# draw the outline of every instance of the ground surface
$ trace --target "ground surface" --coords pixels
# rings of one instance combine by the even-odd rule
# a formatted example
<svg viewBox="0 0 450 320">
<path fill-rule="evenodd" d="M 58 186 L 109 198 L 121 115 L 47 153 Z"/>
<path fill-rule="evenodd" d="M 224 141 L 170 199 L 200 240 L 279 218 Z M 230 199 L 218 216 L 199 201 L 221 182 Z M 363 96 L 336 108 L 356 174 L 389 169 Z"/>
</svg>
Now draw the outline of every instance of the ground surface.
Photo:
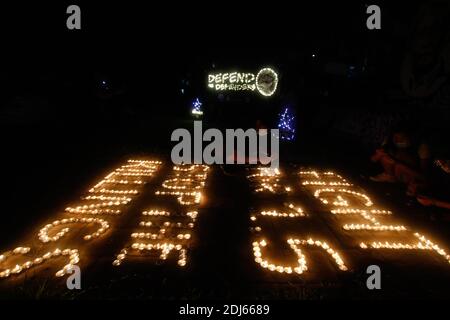
<svg viewBox="0 0 450 320">
<path fill-rule="evenodd" d="M 378 206 L 394 211 L 395 220 L 431 237 L 445 249 L 450 250 L 448 212 L 422 207 L 407 198 L 401 186 L 370 183 L 367 177 L 373 172 L 367 162 L 367 154 L 345 143 L 342 137 L 321 139 L 305 136 L 294 146 L 283 146 L 283 172 L 289 176 L 287 183 L 295 189 L 289 199 L 299 204 L 308 215 L 308 219 L 293 223 L 280 220 L 261 221 L 261 227 L 272 243 L 278 243 L 279 248 L 270 253 L 274 259 L 288 263 L 295 262 L 290 251 L 278 239 L 286 234 L 319 236 L 333 244 L 348 264 L 349 272 L 340 272 L 328 258 L 313 250 L 307 251 L 309 270 L 302 276 L 279 274 L 265 270 L 255 263 L 251 246 L 256 236 L 250 231 L 251 225 L 250 216 L 262 208 L 280 209 L 286 200 L 286 195 L 262 195 L 253 193 L 253 186 L 246 177 L 250 172 L 244 168 L 238 170 L 213 166 L 207 180 L 188 256 L 188 266 L 179 268 L 173 258 L 161 263 L 150 259 L 131 259 L 118 268 L 111 266 L 115 256 L 128 241 L 130 234 L 136 230 L 142 211 L 155 204 L 172 206 L 174 200 L 155 200 L 154 192 L 168 176 L 171 170 L 168 147 L 156 140 L 147 139 L 158 133 L 160 137 L 170 136 L 171 128 L 167 127 L 163 132 L 148 127 L 144 120 L 140 126 L 125 130 L 125 135 L 113 135 L 100 140 L 113 132 L 104 127 L 95 132 L 77 132 L 61 127 L 19 134 L 5 147 L 12 156 L 1 159 L 5 183 L 3 219 L 0 229 L 2 235 L 0 252 L 26 244 L 44 249 L 37 239 L 37 233 L 42 226 L 60 217 L 67 206 L 77 202 L 86 191 L 107 173 L 131 157 L 159 158 L 165 163 L 159 172 L 144 186 L 140 196 L 127 207 L 123 214 L 111 224 L 111 230 L 94 242 L 87 245 L 80 240 L 86 232 L 93 229 L 77 229 L 63 242 L 87 248 L 81 253 L 82 291 L 68 291 L 64 280 L 53 277 L 64 261 L 52 263 L 0 282 L 0 298 L 106 299 L 220 299 L 225 298 L 266 299 L 388 298 L 449 297 L 447 288 L 450 283 L 450 266 L 434 254 L 422 254 L 383 252 L 364 252 L 355 248 L 355 240 L 343 231 L 340 224 L 310 191 L 300 185 L 300 181 L 295 174 L 301 167 L 336 171 L 367 192 Z M 368 264 L 378 264 L 382 269 L 382 291 L 367 291 L 365 268 Z M 65 143 L 51 140 L 59 134 L 63 134 Z M 366 234 L 366 241 L 374 235 Z M 146 129 L 149 135 L 142 136 Z"/>
<path fill-rule="evenodd" d="M 172 199 L 160 200 L 155 197 L 154 192 L 171 172 L 171 165 L 166 161 L 161 170 L 144 188 L 137 200 L 127 207 L 122 216 L 114 220 L 111 231 L 91 244 L 83 243 L 80 239 L 90 228 L 77 229 L 72 237 L 58 243 L 59 247 L 85 247 L 90 249 L 82 251 L 81 259 L 83 288 L 79 291 L 68 291 L 65 286 L 65 279 L 55 279 L 54 274 L 64 263 L 50 263 L 28 273 L 2 280 L 0 293 L 3 297 L 50 298 L 118 298 L 193 299 L 198 298 L 295 299 L 352 298 L 438 297 L 446 294 L 446 288 L 450 282 L 450 266 L 432 254 L 400 253 L 391 251 L 367 252 L 355 249 L 353 236 L 343 232 L 336 218 L 332 216 L 308 190 L 301 186 L 295 172 L 300 170 L 300 166 L 291 164 L 286 171 L 293 173 L 286 181 L 295 188 L 288 200 L 300 204 L 310 219 L 293 221 L 267 219 L 261 223 L 266 239 L 279 246 L 269 254 L 280 262 L 293 263 L 295 257 L 280 239 L 287 235 L 305 235 L 327 240 L 332 243 L 349 265 L 350 272 L 340 272 L 333 263 L 316 250 L 308 251 L 309 270 L 302 275 L 279 274 L 265 270 L 255 263 L 251 248 L 255 235 L 251 231 L 251 214 L 265 208 L 276 209 L 282 208 L 287 199 L 286 195 L 252 193 L 252 187 L 246 177 L 251 172 L 247 169 L 231 170 L 216 166 L 212 168 L 205 187 L 204 198 L 200 207 L 198 222 L 193 232 L 193 238 L 186 267 L 178 267 L 173 257 L 164 262 L 153 258 L 133 258 L 117 268 L 111 264 L 115 256 L 128 241 L 130 234 L 136 231 L 141 217 L 140 212 L 155 204 L 173 206 Z M 436 223 L 431 221 L 426 210 L 408 207 L 390 200 L 386 193 L 380 193 L 380 187 L 368 184 L 373 199 L 395 212 L 396 221 L 400 221 L 440 240 L 439 244 L 449 243 L 442 228 L 444 222 Z M 383 270 L 383 290 L 376 292 L 367 290 L 365 286 L 365 267 L 371 264 L 378 264 Z M 14 245 L 30 244 L 42 248 L 36 236 L 38 228 L 60 216 L 56 214 L 23 225 L 29 234 L 21 239 L 27 239 Z M 374 239 L 374 233 L 367 232 L 358 238 L 365 240 Z M 109 170 L 99 169 L 99 177 Z M 364 180 L 357 178 L 357 182 L 364 186 Z M 77 197 L 71 197 L 71 202 L 76 202 Z"/>
</svg>

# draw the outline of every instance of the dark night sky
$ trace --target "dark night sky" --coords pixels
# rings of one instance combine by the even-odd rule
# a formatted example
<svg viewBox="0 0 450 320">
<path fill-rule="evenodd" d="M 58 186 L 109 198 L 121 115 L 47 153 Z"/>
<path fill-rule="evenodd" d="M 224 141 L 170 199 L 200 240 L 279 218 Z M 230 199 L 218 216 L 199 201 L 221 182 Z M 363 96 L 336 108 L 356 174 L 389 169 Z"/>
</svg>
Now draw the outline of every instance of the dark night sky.
<svg viewBox="0 0 450 320">
<path fill-rule="evenodd" d="M 20 1 L 2 8 L 1 15 L 3 77 L 4 86 L 26 87 L 31 79 L 47 74 L 54 75 L 70 80 L 97 72 L 114 74 L 119 78 L 134 82 L 130 85 L 135 88 L 158 87 L 154 94 L 161 93 L 161 99 L 171 94 L 178 81 L 188 73 L 203 73 L 210 68 L 212 61 L 222 68 L 235 67 L 252 68 L 268 64 L 280 66 L 287 77 L 294 78 L 296 74 L 312 67 L 308 58 L 313 53 L 318 54 L 321 63 L 335 61 L 350 64 L 361 64 L 366 55 L 371 57 L 377 71 L 387 78 L 393 78 L 386 71 L 397 74 L 399 61 L 407 44 L 410 24 L 418 7 L 412 2 L 376 1 L 382 8 L 383 29 L 379 31 L 368 31 L 365 26 L 366 12 L 366 1 L 322 1 L 311 3 L 287 1 L 282 2 L 240 1 L 218 2 L 214 4 L 170 1 L 158 5 L 141 1 L 121 3 L 83 1 L 52 4 L 32 3 Z M 70 31 L 66 29 L 66 7 L 74 3 L 80 4 L 82 11 L 82 31 Z"/>
<path fill-rule="evenodd" d="M 221 56 L 230 61 L 236 58 L 240 61 L 247 56 L 254 57 L 255 50 L 261 57 L 272 56 L 274 52 L 282 51 L 286 48 L 304 50 L 312 47 L 333 46 L 336 42 L 347 39 L 356 43 L 362 43 L 370 36 L 365 27 L 365 3 L 342 2 L 331 4 L 322 2 L 312 6 L 301 3 L 288 2 L 284 5 L 269 3 L 233 1 L 219 4 L 213 8 L 206 5 L 181 4 L 171 1 L 161 6 L 145 6 L 141 1 L 134 4 L 112 4 L 104 1 L 101 6 L 96 0 L 96 5 L 82 2 L 82 30 L 78 32 L 69 32 L 65 26 L 65 3 L 51 6 L 38 4 L 31 5 L 22 3 L 16 4 L 8 10 L 2 10 L 3 38 L 7 46 L 7 54 L 26 56 L 30 64 L 37 59 L 60 60 L 75 63 L 89 56 L 91 63 L 110 62 L 125 65 L 131 60 L 140 61 L 147 59 L 166 59 L 172 66 L 181 65 L 206 55 Z M 383 11 L 383 19 L 386 14 L 384 28 L 389 29 L 389 12 L 397 10 L 389 8 Z"/>
</svg>

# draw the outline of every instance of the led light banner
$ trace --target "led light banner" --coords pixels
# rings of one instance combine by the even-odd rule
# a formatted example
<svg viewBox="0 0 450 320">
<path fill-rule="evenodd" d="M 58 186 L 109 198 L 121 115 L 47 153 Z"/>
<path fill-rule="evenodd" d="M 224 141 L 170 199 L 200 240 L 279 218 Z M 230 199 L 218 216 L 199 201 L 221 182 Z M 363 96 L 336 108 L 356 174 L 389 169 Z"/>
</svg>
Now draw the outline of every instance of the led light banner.
<svg viewBox="0 0 450 320">
<path fill-rule="evenodd" d="M 278 75 L 272 68 L 262 68 L 257 74 L 251 73 L 234 72 L 211 74 L 208 75 L 208 88 L 218 91 L 253 91 L 257 90 L 262 96 L 272 96 L 276 91 L 278 83 Z"/>
</svg>

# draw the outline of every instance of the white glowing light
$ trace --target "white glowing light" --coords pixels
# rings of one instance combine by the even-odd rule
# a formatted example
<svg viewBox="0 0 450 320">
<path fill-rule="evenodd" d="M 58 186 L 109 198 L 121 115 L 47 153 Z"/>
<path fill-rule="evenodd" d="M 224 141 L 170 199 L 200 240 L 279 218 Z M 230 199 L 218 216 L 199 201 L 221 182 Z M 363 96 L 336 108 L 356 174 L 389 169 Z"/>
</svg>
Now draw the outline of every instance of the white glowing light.
<svg viewBox="0 0 450 320">
<path fill-rule="evenodd" d="M 262 96 L 272 96 L 276 91 L 278 84 L 278 75 L 272 68 L 262 68 L 256 75 L 253 73 L 248 73 L 236 72 L 224 73 L 208 74 L 208 87 L 217 91 L 253 91 L 257 90 Z"/>
<path fill-rule="evenodd" d="M 278 76 L 276 72 L 272 69 L 270 68 L 262 68 L 258 73 L 256 77 L 256 86 L 258 91 L 264 96 L 272 96 L 275 92 L 277 88 L 278 84 Z"/>
</svg>

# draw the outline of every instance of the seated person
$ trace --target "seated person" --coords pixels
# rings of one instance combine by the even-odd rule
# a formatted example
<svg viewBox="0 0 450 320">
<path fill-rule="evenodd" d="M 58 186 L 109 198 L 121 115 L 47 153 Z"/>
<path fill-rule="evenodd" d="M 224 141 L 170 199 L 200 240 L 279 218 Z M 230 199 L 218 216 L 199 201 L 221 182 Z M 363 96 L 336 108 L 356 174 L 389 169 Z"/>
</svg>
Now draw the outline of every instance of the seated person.
<svg viewBox="0 0 450 320">
<path fill-rule="evenodd" d="M 430 184 L 426 190 L 420 191 L 417 197 L 417 201 L 421 204 L 425 206 L 433 206 L 442 208 L 446 209 L 450 209 L 450 160 L 436 160 L 431 175 L 432 176 Z"/>
<path fill-rule="evenodd" d="M 233 162 L 236 163 L 240 163 L 237 161 L 243 162 L 248 165 L 251 161 L 256 162 L 258 162 L 259 159 L 258 154 L 246 154 L 247 150 L 248 149 L 244 150 L 244 154 L 239 154 L 235 146 L 234 152 L 232 154 L 228 155 L 227 156 L 227 161 Z M 264 136 L 259 130 L 265 129 L 268 133 L 270 130 L 262 119 L 257 119 L 255 124 L 255 128 L 254 129 L 256 130 L 259 137 L 258 139 L 269 139 L 266 137 L 267 133 Z M 259 140 L 258 142 L 258 151 L 259 149 Z"/>
<path fill-rule="evenodd" d="M 384 142 L 381 148 L 377 150 L 371 158 L 372 161 L 381 165 L 383 169 L 382 173 L 376 176 L 369 178 L 373 181 L 378 182 L 399 182 L 407 185 L 407 195 L 414 196 L 417 192 L 417 188 L 426 183 L 426 177 L 430 160 L 430 153 L 429 148 L 425 143 L 417 141 L 405 126 L 398 126 L 393 132 Z"/>
</svg>

